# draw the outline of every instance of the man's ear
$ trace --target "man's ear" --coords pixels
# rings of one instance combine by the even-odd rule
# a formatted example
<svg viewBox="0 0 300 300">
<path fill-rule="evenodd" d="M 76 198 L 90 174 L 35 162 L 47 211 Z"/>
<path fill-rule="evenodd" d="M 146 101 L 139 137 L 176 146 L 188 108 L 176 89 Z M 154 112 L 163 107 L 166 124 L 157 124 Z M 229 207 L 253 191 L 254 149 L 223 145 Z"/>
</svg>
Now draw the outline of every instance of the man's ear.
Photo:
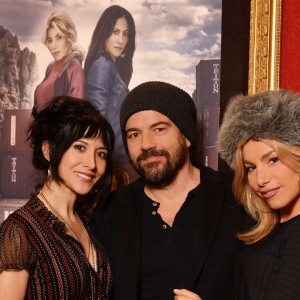
<svg viewBox="0 0 300 300">
<path fill-rule="evenodd" d="M 48 141 L 44 141 L 42 144 L 42 151 L 44 156 L 46 160 L 50 161 L 50 145 Z"/>
</svg>

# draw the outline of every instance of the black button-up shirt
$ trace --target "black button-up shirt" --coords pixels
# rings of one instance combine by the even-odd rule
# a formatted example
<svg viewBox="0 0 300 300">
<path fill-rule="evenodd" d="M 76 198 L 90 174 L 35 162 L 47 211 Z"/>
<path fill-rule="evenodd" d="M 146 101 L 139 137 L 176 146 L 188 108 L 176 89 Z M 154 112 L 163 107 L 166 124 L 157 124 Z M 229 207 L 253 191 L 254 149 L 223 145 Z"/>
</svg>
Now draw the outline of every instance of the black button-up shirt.
<svg viewBox="0 0 300 300">
<path fill-rule="evenodd" d="M 142 267 L 141 272 L 142 276 L 141 289 L 141 295 L 140 299 L 163 300 L 174 299 L 173 289 L 179 289 L 184 288 L 192 291 L 196 287 L 198 272 L 196 263 L 199 258 L 199 242 L 197 239 L 197 234 L 199 226 L 199 206 L 201 186 L 200 183 L 197 187 L 190 191 L 185 201 L 175 217 L 172 227 L 163 221 L 158 212 L 159 204 L 148 197 L 144 194 L 143 202 L 142 221 Z"/>
</svg>

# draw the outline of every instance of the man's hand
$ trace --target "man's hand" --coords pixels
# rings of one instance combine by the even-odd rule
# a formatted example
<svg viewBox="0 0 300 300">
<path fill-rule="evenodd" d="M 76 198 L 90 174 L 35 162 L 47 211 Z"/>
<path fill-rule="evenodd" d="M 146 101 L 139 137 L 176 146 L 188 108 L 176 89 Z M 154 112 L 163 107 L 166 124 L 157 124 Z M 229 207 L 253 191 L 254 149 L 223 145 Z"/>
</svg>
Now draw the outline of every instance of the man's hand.
<svg viewBox="0 0 300 300">
<path fill-rule="evenodd" d="M 189 300 L 187 299 L 194 300 L 202 300 L 198 295 L 192 292 L 185 289 L 174 289 L 174 293 L 175 295 L 174 300 Z"/>
</svg>

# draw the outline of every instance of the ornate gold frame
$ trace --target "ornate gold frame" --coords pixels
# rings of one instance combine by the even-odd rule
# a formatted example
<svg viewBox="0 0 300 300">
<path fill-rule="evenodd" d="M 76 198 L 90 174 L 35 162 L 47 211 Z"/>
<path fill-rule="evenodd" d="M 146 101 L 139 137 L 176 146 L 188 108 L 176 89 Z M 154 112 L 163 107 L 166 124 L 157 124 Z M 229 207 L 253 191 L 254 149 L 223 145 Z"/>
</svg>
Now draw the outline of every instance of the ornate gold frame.
<svg viewBox="0 0 300 300">
<path fill-rule="evenodd" d="M 248 94 L 252 94 L 256 92 L 267 90 L 275 90 L 279 88 L 280 74 L 280 64 L 281 20 L 282 0 L 251 0 L 250 32 L 249 63 Z"/>
</svg>

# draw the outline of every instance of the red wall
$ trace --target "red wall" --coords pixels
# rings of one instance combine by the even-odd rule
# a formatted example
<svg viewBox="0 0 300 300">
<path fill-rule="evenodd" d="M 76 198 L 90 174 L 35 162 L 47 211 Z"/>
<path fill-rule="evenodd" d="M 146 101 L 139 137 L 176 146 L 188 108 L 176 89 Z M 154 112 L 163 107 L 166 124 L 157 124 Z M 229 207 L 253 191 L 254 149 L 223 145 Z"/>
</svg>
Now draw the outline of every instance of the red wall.
<svg viewBox="0 0 300 300">
<path fill-rule="evenodd" d="M 300 92 L 300 36 L 300 0 L 282 0 L 282 21 L 281 44 L 281 51 L 280 74 L 280 88 L 292 90 L 296 92 Z"/>
</svg>

